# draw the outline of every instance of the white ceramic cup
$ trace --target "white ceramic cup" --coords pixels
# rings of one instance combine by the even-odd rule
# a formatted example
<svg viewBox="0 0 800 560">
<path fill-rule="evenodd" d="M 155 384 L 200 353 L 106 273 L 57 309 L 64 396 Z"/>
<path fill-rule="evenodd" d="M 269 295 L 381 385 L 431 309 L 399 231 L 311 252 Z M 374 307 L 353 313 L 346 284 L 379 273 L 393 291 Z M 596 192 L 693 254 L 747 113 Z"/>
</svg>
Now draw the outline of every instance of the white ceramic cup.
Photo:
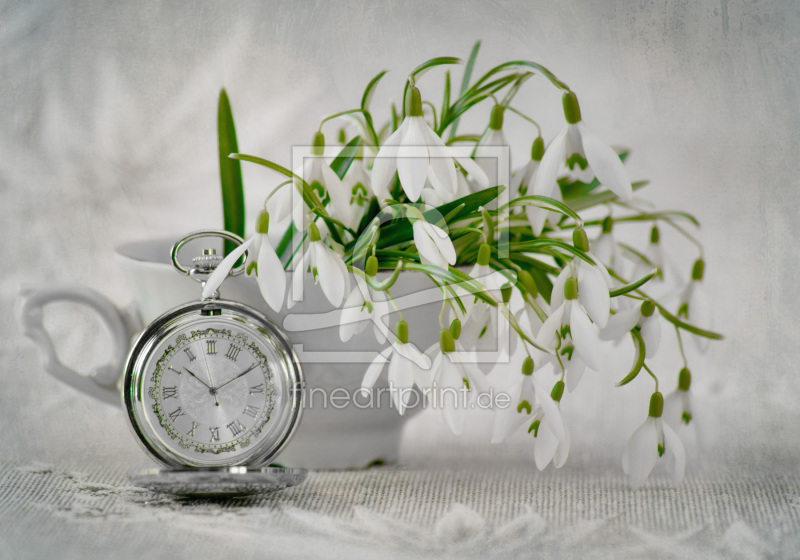
<svg viewBox="0 0 800 560">
<path fill-rule="evenodd" d="M 253 278 L 242 276 L 227 279 L 220 288 L 221 297 L 241 302 L 261 310 L 286 332 L 299 358 L 306 382 L 306 389 L 303 419 L 292 440 L 274 461 L 288 467 L 341 469 L 365 467 L 377 461 L 396 462 L 403 421 L 419 407 L 413 407 L 401 416 L 392 404 L 389 392 L 385 391 L 369 406 L 364 406 L 367 401 L 350 398 L 359 389 L 368 364 L 385 345 L 378 345 L 370 327 L 344 344 L 339 338 L 338 313 L 307 274 L 302 301 L 278 314 L 267 307 Z M 22 289 L 18 317 L 23 332 L 37 343 L 43 355 L 45 370 L 60 381 L 110 404 L 122 407 L 119 384 L 132 338 L 146 325 L 165 312 L 185 302 L 199 299 L 201 289 L 198 283 L 176 271 L 170 261 L 170 251 L 175 239 L 160 239 L 124 244 L 116 250 L 116 261 L 133 294 L 133 304 L 121 310 L 100 293 L 84 286 L 58 285 Z M 50 303 L 65 301 L 82 304 L 95 311 L 110 330 L 113 351 L 109 362 L 85 374 L 78 373 L 61 363 L 53 341 L 43 324 L 43 307 Z M 437 319 L 441 304 L 429 297 L 427 302 L 402 311 L 411 328 L 410 339 L 423 351 L 437 340 L 439 327 Z M 395 297 L 429 291 L 433 284 L 421 273 L 402 273 L 392 292 Z M 334 407 L 332 395 L 335 390 L 342 396 Z M 387 387 L 385 373 L 376 387 Z M 188 244 L 185 250 L 192 257 L 193 245 Z M 280 271 L 289 283 L 292 274 Z"/>
</svg>

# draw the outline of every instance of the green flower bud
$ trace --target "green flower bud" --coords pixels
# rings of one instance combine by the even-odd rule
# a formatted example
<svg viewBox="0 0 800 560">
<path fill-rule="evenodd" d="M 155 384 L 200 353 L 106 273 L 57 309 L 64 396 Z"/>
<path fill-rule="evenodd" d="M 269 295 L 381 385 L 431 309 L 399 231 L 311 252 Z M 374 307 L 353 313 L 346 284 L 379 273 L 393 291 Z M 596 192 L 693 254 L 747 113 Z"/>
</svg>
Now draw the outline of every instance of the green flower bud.
<svg viewBox="0 0 800 560">
<path fill-rule="evenodd" d="M 689 368 L 681 368 L 678 379 L 678 389 L 682 391 L 689 391 L 691 384 L 691 374 Z"/>
<path fill-rule="evenodd" d="M 580 107 L 576 95 L 571 91 L 563 94 L 562 100 L 565 117 L 568 124 L 575 124 L 582 121 Z"/>
<path fill-rule="evenodd" d="M 588 237 L 585 231 L 582 227 L 577 227 L 573 232 L 573 243 L 574 247 L 584 252 L 589 252 L 589 244 Z"/>
<path fill-rule="evenodd" d="M 423 115 L 421 96 L 420 91 L 414 86 L 410 86 L 406 101 L 406 116 L 417 117 Z"/>
<path fill-rule="evenodd" d="M 408 343 L 408 325 L 404 320 L 400 320 L 396 325 L 395 329 L 395 333 L 400 343 L 404 344 Z"/>
<path fill-rule="evenodd" d="M 366 274 L 371 277 L 375 276 L 377 272 L 379 267 L 379 263 L 377 257 L 374 255 L 370 255 L 366 261 L 365 270 Z"/>
<path fill-rule="evenodd" d="M 522 369 L 522 374 L 527 376 L 532 375 L 534 367 L 533 359 L 528 355 L 523 362 Z"/>
<path fill-rule="evenodd" d="M 312 154 L 315 156 L 320 156 L 324 154 L 325 140 L 324 135 L 320 132 L 316 132 L 313 138 L 312 145 Z"/>
<path fill-rule="evenodd" d="M 256 233 L 261 234 L 267 234 L 269 227 L 269 214 L 265 211 L 262 210 L 258 215 L 256 222 Z"/>
<path fill-rule="evenodd" d="M 693 265 L 692 274 L 692 280 L 696 280 L 699 281 L 703 279 L 704 273 L 704 259 L 697 259 Z"/>
<path fill-rule="evenodd" d="M 551 392 L 551 397 L 555 402 L 560 402 L 563 394 L 565 385 L 563 381 L 560 380 L 555 383 Z"/>
<path fill-rule="evenodd" d="M 341 144 L 346 144 L 346 133 L 344 128 L 340 128 L 338 132 L 338 142 Z"/>
<path fill-rule="evenodd" d="M 314 222 L 310 222 L 308 226 L 308 235 L 309 241 L 313 242 L 321 240 L 321 235 L 318 228 Z"/>
<path fill-rule="evenodd" d="M 651 230 L 650 241 L 651 244 L 655 244 L 659 243 L 660 238 L 660 234 L 659 230 L 657 226 L 653 226 Z"/>
<path fill-rule="evenodd" d="M 482 243 L 479 248 L 477 260 L 477 264 L 481 266 L 486 266 L 489 262 L 491 254 L 491 247 L 486 243 Z"/>
<path fill-rule="evenodd" d="M 651 300 L 646 300 L 641 303 L 640 311 L 643 317 L 650 317 L 654 312 L 656 307 L 654 302 Z"/>
<path fill-rule="evenodd" d="M 512 295 L 513 290 L 511 284 L 505 283 L 500 289 L 502 299 L 504 304 L 508 304 Z"/>
<path fill-rule="evenodd" d="M 496 105 L 492 107 L 489 124 L 489 128 L 493 130 L 501 130 L 503 126 L 504 114 L 505 108 L 501 105 Z"/>
<path fill-rule="evenodd" d="M 577 284 L 577 280 L 573 277 L 569 277 L 566 281 L 564 287 L 564 296 L 566 300 L 573 300 L 577 298 L 578 288 Z"/>
<path fill-rule="evenodd" d="M 607 216 L 602 222 L 602 233 L 611 233 L 613 228 L 613 221 L 611 217 L 612 216 Z"/>
<path fill-rule="evenodd" d="M 456 318 L 451 323 L 449 329 L 453 339 L 457 340 L 460 336 L 461 330 L 462 325 L 460 320 Z"/>
<path fill-rule="evenodd" d="M 442 352 L 446 354 L 450 353 L 455 351 L 455 346 L 453 337 L 451 333 L 448 329 L 441 329 L 439 341 Z"/>
<path fill-rule="evenodd" d="M 532 145 L 531 154 L 531 159 L 534 161 L 541 161 L 543 157 L 544 153 L 544 142 L 540 135 L 534 141 Z"/>
<path fill-rule="evenodd" d="M 518 274 L 518 280 L 522 285 L 523 288 L 529 293 L 531 297 L 536 297 L 538 294 L 538 289 L 532 276 L 528 271 L 524 270 L 520 270 Z"/>
<path fill-rule="evenodd" d="M 662 394 L 659 392 L 654 392 L 651 397 L 650 401 L 649 410 L 649 416 L 656 418 L 660 418 L 662 414 L 663 410 L 663 405 L 664 403 Z"/>
</svg>

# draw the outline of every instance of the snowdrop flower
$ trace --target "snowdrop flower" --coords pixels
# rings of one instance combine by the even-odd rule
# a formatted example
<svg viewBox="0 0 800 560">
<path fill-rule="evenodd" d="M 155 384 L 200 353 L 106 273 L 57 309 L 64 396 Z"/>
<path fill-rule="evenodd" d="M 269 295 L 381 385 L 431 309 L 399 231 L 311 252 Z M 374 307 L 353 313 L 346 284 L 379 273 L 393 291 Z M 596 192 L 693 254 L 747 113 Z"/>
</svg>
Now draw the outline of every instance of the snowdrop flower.
<svg viewBox="0 0 800 560">
<path fill-rule="evenodd" d="M 704 262 L 701 258 L 694 262 L 691 280 L 682 292 L 677 315 L 684 318 L 693 325 L 705 329 L 709 329 L 713 327 L 713 316 L 711 307 L 709 301 L 702 284 L 704 272 Z M 704 352 L 707 349 L 710 339 L 696 335 L 695 340 L 699 349 Z"/>
<path fill-rule="evenodd" d="M 500 443 L 504 441 L 526 422 L 530 423 L 534 420 L 532 412 L 531 403 L 535 403 L 535 390 L 532 378 L 534 363 L 531 357 L 527 356 L 523 362 L 521 374 L 513 369 L 505 367 L 500 369 L 499 375 L 500 379 L 494 384 L 498 394 L 507 394 L 511 403 L 505 408 L 496 408 L 494 416 L 494 420 L 491 443 Z"/>
<path fill-rule="evenodd" d="M 482 391 L 486 384 L 484 377 L 472 364 L 456 360 L 454 354 L 457 350 L 462 356 L 467 353 L 456 343 L 459 327 L 455 334 L 447 329 L 441 330 L 439 344 L 431 347 L 426 354 L 432 353 L 434 356 L 429 373 L 423 372 L 419 379 L 418 384 L 431 401 L 434 408 L 440 408 L 447 424 L 455 436 L 462 433 L 469 402 L 475 392 Z"/>
<path fill-rule="evenodd" d="M 387 362 L 389 363 L 388 374 L 388 380 L 394 405 L 397 407 L 399 414 L 403 414 L 412 396 L 412 392 L 415 381 L 418 376 L 417 370 L 422 366 L 429 366 L 429 361 L 427 357 L 419 353 L 414 345 L 408 342 L 408 325 L 402 320 L 396 324 L 396 341 L 378 354 L 367 369 L 362 382 L 361 391 L 365 396 L 374 385 Z"/>
<path fill-rule="evenodd" d="M 448 270 L 450 265 L 454 265 L 456 261 L 456 254 L 455 249 L 451 240 L 446 232 L 437 226 L 426 221 L 420 213 L 419 217 L 415 218 L 412 225 L 413 238 L 421 259 L 423 263 L 431 264 L 443 269 Z"/>
<path fill-rule="evenodd" d="M 386 141 L 377 154 L 372 169 L 372 187 L 380 202 L 390 197 L 389 190 L 396 170 L 405 194 L 413 202 L 419 200 L 427 179 L 442 199 L 452 199 L 457 190 L 457 175 L 454 160 L 472 177 L 486 189 L 490 184 L 483 170 L 470 158 L 456 155 L 430 127 L 422 116 L 422 104 L 419 90 L 411 85 L 408 94 L 407 115 L 399 127 Z"/>
<path fill-rule="evenodd" d="M 205 284 L 202 297 L 207 298 L 216 291 L 240 257 L 252 246 L 253 250 L 249 254 L 247 267 L 248 273 L 255 268 L 258 285 L 263 298 L 273 310 L 277 312 L 281 310 L 285 294 L 286 284 L 283 265 L 269 241 L 268 235 L 269 223 L 269 214 L 262 210 L 258 217 L 256 225 L 256 232 L 253 236 L 231 252 L 216 268 Z"/>
<path fill-rule="evenodd" d="M 632 189 L 630 181 L 618 156 L 613 150 L 588 131 L 582 120 L 579 104 L 574 93 L 568 91 L 562 98 L 567 125 L 551 142 L 545 153 L 535 177 L 533 194 L 551 197 L 561 196 L 556 179 L 565 162 L 574 172 L 576 163 L 580 170 L 588 171 L 587 164 L 600 183 L 626 202 L 632 201 Z M 546 218 L 545 209 L 533 208 L 534 217 L 531 221 L 531 226 L 536 236 L 541 233 Z M 583 172 L 582 178 L 591 179 Z"/>
<path fill-rule="evenodd" d="M 591 248 L 592 254 L 596 256 L 599 261 L 608 267 L 613 269 L 622 264 L 619 248 L 613 234 L 613 219 L 609 216 L 602 221 L 602 231 L 599 237 L 591 243 Z M 644 275 L 633 275 L 637 279 Z M 617 273 L 623 272 L 618 269 Z"/>
<path fill-rule="evenodd" d="M 564 381 L 558 380 L 549 395 L 543 396 L 540 400 L 540 405 L 533 414 L 534 419 L 528 431 L 535 437 L 534 450 L 534 459 L 537 467 L 541 472 L 552 460 L 555 468 L 560 468 L 565 464 L 570 448 L 570 435 L 564 423 L 560 410 L 560 402 L 564 389 Z M 539 390 L 539 394 L 544 395 L 545 391 Z"/>
<path fill-rule="evenodd" d="M 355 209 L 351 205 L 351 192 L 333 170 L 323 157 L 325 144 L 324 136 L 320 131 L 314 135 L 312 151 L 313 157 L 305 158 L 303 164 L 303 178 L 315 192 L 321 201 L 330 207 L 332 217 L 340 221 L 349 227 L 354 227 L 357 218 Z"/>
<path fill-rule="evenodd" d="M 650 241 L 644 251 L 644 256 L 650 262 L 648 263 L 638 258 L 637 262 L 633 269 L 632 276 L 634 280 L 642 277 L 649 273 L 653 266 L 659 269 L 659 274 L 653 280 L 663 280 L 664 276 L 665 260 L 663 250 L 660 241 L 660 234 L 656 225 L 651 228 Z"/>
<path fill-rule="evenodd" d="M 688 368 L 683 367 L 679 374 L 677 388 L 667 396 L 664 402 L 664 420 L 676 430 L 684 426 L 689 425 L 692 419 L 691 392 L 690 394 L 691 378 L 691 374 Z"/>
<path fill-rule="evenodd" d="M 508 147 L 508 143 L 502 129 L 503 125 L 505 107 L 501 105 L 496 105 L 492 107 L 488 130 L 479 141 L 474 154 L 474 160 L 487 176 L 489 180 L 489 185 L 495 185 L 500 184 L 498 166 L 501 162 L 497 156 L 496 147 Z M 508 164 L 510 168 L 511 163 L 509 154 Z"/>
<path fill-rule="evenodd" d="M 646 348 L 646 357 L 651 358 L 655 355 L 660 345 L 661 337 L 661 324 L 658 318 L 659 314 L 653 300 L 645 300 L 638 306 L 634 308 L 620 311 L 609 318 L 607 326 L 602 330 L 600 336 L 602 340 L 620 341 L 622 337 L 633 329 L 638 327 Z"/>
<path fill-rule="evenodd" d="M 342 307 L 339 331 L 341 342 L 347 342 L 354 336 L 364 331 L 371 322 L 373 326 L 373 331 L 377 341 L 382 345 L 386 340 L 386 328 L 382 321 L 383 317 L 389 316 L 390 311 L 389 306 L 382 292 L 372 292 L 362 276 L 354 275 L 356 285 L 345 300 Z M 371 269 L 370 262 L 374 262 L 374 268 L 377 272 L 377 259 L 371 255 L 367 265 L 367 275 Z M 373 272 L 370 276 L 375 276 Z"/>
<path fill-rule="evenodd" d="M 339 254 L 323 243 L 319 229 L 315 223 L 311 222 L 308 226 L 308 246 L 293 274 L 293 286 L 302 285 L 305 269 L 310 268 L 315 282 L 320 285 L 324 294 L 330 303 L 336 307 L 340 306 L 344 300 L 345 294 L 349 292 L 349 274 L 347 266 Z M 290 307 L 296 302 L 290 297 L 289 305 Z"/>
<path fill-rule="evenodd" d="M 359 146 L 357 155 L 344 177 L 342 183 L 345 192 L 350 194 L 351 224 L 345 224 L 352 228 L 356 227 L 367 208 L 371 197 L 373 196 L 370 179 L 362 158 L 363 150 L 363 146 Z"/>
<path fill-rule="evenodd" d="M 648 417 L 645 421 L 631 436 L 624 449 L 622 457 L 622 464 L 625 474 L 630 476 L 630 484 L 635 489 L 641 486 L 648 477 L 660 457 L 665 457 L 668 469 L 671 473 L 673 485 L 678 485 L 683 479 L 685 467 L 685 453 L 682 443 L 671 427 L 662 422 L 662 415 L 664 403 L 661 393 L 655 392 L 651 397 Z"/>
</svg>

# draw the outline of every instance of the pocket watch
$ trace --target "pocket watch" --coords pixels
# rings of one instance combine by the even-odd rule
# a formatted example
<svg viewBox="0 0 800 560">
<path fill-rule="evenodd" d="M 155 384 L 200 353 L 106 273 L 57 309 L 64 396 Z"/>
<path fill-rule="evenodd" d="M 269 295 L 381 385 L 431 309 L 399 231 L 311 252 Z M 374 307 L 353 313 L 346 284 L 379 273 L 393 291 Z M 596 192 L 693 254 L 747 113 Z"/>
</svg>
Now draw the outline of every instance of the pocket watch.
<svg viewBox="0 0 800 560">
<path fill-rule="evenodd" d="M 150 470 L 133 477 L 143 485 L 167 491 L 173 481 L 177 488 L 194 487 L 195 493 L 203 494 L 202 489 L 224 488 L 226 494 L 237 488 L 251 490 L 262 484 L 273 488 L 295 484 L 303 478 L 296 469 L 287 469 L 283 478 L 279 469 L 265 468 L 289 441 L 301 419 L 303 378 L 301 367 L 286 336 L 261 311 L 242 303 L 222 299 L 217 291 L 209 297 L 187 303 L 166 312 L 149 324 L 134 343 L 127 359 L 123 380 L 122 398 L 129 426 L 146 452 L 167 468 L 162 470 Z M 172 247 L 172 262 L 177 271 L 199 282 L 202 287 L 222 258 L 209 248 L 194 260 L 189 269 L 179 261 L 179 252 L 191 240 L 207 237 L 220 237 L 238 244 L 244 243 L 240 237 L 224 231 L 206 230 L 189 234 Z M 232 269 L 228 276 L 236 276 L 244 271 L 247 253 L 239 266 Z M 207 482 L 221 479 L 219 473 L 224 473 L 225 485 Z"/>
</svg>

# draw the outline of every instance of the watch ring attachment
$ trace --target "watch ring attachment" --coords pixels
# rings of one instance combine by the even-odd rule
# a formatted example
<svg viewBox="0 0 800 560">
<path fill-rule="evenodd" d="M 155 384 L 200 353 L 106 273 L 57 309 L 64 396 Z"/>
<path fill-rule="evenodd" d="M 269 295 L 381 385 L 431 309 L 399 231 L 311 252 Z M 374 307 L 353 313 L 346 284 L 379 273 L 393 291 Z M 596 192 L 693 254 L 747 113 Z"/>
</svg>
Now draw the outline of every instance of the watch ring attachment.
<svg viewBox="0 0 800 560">
<path fill-rule="evenodd" d="M 238 235 L 222 230 L 200 230 L 189 234 L 182 238 L 174 244 L 171 250 L 171 260 L 173 265 L 180 273 L 202 282 L 205 281 L 194 277 L 199 274 L 206 275 L 210 274 L 223 258 L 216 256 L 215 250 L 204 250 L 203 255 L 194 259 L 194 266 L 190 268 L 185 267 L 179 260 L 179 254 L 182 248 L 188 243 L 196 239 L 208 237 L 217 237 L 235 243 L 238 247 L 246 242 Z M 245 250 L 242 256 L 242 264 L 230 270 L 228 276 L 237 276 L 242 274 L 245 270 L 245 265 L 247 258 L 247 250 Z"/>
</svg>

